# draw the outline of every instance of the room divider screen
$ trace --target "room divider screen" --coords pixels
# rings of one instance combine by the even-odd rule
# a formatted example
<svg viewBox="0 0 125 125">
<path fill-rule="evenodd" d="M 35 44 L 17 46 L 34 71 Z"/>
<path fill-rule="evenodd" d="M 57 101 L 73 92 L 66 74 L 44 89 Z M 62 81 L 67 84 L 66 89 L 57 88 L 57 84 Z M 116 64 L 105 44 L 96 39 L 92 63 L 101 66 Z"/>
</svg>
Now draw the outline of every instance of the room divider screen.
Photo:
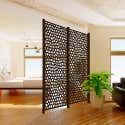
<svg viewBox="0 0 125 125">
<path fill-rule="evenodd" d="M 86 79 L 89 73 L 89 34 L 82 33 L 69 28 L 70 27 L 65 27 L 49 22 L 44 19 L 43 20 L 43 71 L 43 113 L 47 110 L 59 107 L 65 106 L 69 107 L 70 105 L 71 104 L 84 101 L 88 101 L 88 92 L 82 92 L 81 87 L 81 83 L 82 83 L 84 79 Z"/>
<path fill-rule="evenodd" d="M 79 102 L 86 101 L 88 98 L 88 93 L 85 91 L 84 93 L 81 88 L 81 84 L 87 77 L 89 73 L 89 34 L 82 33 L 74 30 L 73 29 L 69 29 L 69 47 L 69 65 L 69 98 L 69 103 L 71 104 Z"/>
<path fill-rule="evenodd" d="M 43 21 L 43 68 L 44 66 L 43 71 L 43 112 L 46 110 L 64 106 L 68 105 L 67 104 L 67 88 L 66 90 L 67 84 L 67 32 L 66 28 L 49 22 L 44 20 Z"/>
</svg>

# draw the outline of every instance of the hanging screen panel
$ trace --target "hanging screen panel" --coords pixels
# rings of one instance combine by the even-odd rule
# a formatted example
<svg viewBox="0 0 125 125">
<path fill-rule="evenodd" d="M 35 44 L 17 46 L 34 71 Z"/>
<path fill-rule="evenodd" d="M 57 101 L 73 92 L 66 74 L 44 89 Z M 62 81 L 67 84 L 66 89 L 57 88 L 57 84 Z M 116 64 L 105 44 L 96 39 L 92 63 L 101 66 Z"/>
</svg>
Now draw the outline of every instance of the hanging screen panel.
<svg viewBox="0 0 125 125">
<path fill-rule="evenodd" d="M 67 88 L 66 90 L 67 84 L 67 32 L 66 28 L 49 22 L 44 20 L 43 21 L 43 111 L 46 110 L 64 106 L 68 105 L 67 104 Z"/>
<path fill-rule="evenodd" d="M 69 32 L 69 98 L 69 104 L 71 104 L 88 100 L 88 92 L 82 92 L 81 84 L 87 77 L 89 73 L 89 35 L 84 33 L 83 33 L 70 29 Z"/>
</svg>

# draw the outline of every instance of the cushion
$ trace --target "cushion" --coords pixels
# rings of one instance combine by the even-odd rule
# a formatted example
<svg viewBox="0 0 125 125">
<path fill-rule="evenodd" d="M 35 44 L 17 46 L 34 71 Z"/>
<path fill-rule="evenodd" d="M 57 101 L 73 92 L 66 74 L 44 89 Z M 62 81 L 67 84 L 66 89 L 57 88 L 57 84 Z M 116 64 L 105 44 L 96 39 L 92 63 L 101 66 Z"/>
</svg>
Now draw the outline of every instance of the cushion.
<svg viewBox="0 0 125 125">
<path fill-rule="evenodd" d="M 4 74 L 0 73 L 0 81 L 4 81 L 5 80 L 3 75 Z"/>
<path fill-rule="evenodd" d="M 42 88 L 42 80 L 37 80 L 33 79 L 35 80 L 31 79 L 33 80 L 24 80 L 24 84 L 23 82 L 24 85 L 22 86 L 29 88 L 27 87 L 34 88 L 36 87 L 37 89 L 37 87 L 40 88 Z"/>
<path fill-rule="evenodd" d="M 17 81 L 10 80 L 6 81 L 0 82 L 0 88 L 23 88 L 23 81 Z"/>
<path fill-rule="evenodd" d="M 122 85 L 122 88 L 125 88 L 125 78 L 123 77 L 124 78 L 120 78 L 120 81 Z"/>
<path fill-rule="evenodd" d="M 2 80 L 7 80 L 11 79 L 11 76 L 9 72 L 0 72 L 0 76 Z"/>
</svg>

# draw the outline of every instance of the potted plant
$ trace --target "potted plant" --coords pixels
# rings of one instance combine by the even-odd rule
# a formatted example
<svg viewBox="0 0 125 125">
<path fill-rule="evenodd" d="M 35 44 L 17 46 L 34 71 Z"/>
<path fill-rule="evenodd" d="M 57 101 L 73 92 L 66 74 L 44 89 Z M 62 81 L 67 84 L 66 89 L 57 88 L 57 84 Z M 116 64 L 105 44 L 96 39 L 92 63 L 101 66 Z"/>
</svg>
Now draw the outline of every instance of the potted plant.
<svg viewBox="0 0 125 125">
<path fill-rule="evenodd" d="M 90 101 L 92 105 L 93 106 L 98 108 L 102 108 L 104 103 L 104 93 L 106 90 L 110 92 L 112 92 L 112 88 L 110 82 L 109 82 L 110 80 L 109 79 L 111 75 L 110 73 L 106 72 L 98 72 L 94 73 L 91 73 L 88 77 L 88 79 L 84 80 L 82 84 L 82 87 L 83 91 L 85 90 L 90 92 Z"/>
</svg>

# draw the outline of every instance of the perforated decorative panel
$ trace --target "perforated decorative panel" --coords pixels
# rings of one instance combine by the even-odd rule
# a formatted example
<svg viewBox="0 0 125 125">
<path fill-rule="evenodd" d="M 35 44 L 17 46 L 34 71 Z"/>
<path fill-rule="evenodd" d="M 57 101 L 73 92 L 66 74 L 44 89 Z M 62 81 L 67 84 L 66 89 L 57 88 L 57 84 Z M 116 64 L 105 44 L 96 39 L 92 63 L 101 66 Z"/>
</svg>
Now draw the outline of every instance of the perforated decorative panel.
<svg viewBox="0 0 125 125">
<path fill-rule="evenodd" d="M 67 104 L 67 65 L 67 29 L 64 27 L 51 23 L 47 21 L 43 20 L 43 45 L 43 58 L 44 56 L 43 63 L 43 102 L 43 112 L 46 110 L 55 108 L 68 105 Z"/>
<path fill-rule="evenodd" d="M 88 102 L 88 92 L 84 92 L 83 94 L 81 87 L 81 84 L 87 77 L 89 73 L 89 35 L 84 33 L 83 33 L 70 29 L 69 32 L 69 98 L 69 103 L 71 104 L 84 101 L 87 100 Z"/>
<path fill-rule="evenodd" d="M 81 87 L 81 83 L 82 83 L 84 79 L 86 79 L 89 73 L 89 35 L 84 33 L 79 32 L 71 29 L 69 27 L 67 28 L 51 23 L 47 21 L 43 20 L 43 112 L 46 110 L 55 108 L 65 106 L 69 107 L 69 105 L 75 103 L 83 101 L 88 101 L 88 92 L 82 92 Z"/>
</svg>

